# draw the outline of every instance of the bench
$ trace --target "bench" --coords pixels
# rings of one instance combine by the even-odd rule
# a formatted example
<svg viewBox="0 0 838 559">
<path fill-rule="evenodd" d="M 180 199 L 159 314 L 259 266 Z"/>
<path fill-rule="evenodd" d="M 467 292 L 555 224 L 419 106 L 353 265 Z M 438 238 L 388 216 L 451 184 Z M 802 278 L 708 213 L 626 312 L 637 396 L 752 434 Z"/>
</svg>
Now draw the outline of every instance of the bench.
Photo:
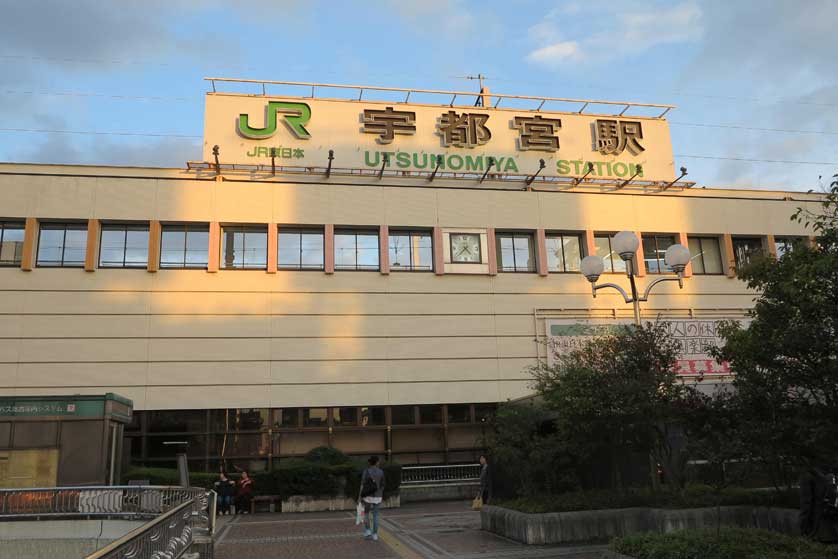
<svg viewBox="0 0 838 559">
<path fill-rule="evenodd" d="M 281 510 L 281 497 L 277 495 L 261 495 L 252 497 L 250 504 L 250 513 L 255 514 L 258 505 L 261 504 L 267 503 L 268 507 L 267 512 L 276 512 L 277 510 Z"/>
</svg>

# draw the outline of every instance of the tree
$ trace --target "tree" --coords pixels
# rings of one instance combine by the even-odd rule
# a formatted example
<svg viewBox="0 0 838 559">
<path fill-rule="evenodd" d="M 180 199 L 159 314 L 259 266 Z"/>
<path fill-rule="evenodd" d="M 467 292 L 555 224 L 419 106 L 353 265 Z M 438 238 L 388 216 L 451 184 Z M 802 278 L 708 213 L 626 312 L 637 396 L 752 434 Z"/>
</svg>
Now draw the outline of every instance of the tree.
<svg viewBox="0 0 838 559">
<path fill-rule="evenodd" d="M 667 478 L 677 487 L 683 487 L 686 455 L 675 442 L 681 430 L 680 419 L 696 402 L 694 390 L 677 379 L 676 367 L 680 346 L 660 323 L 625 329 L 618 333 L 595 338 L 580 349 L 565 355 L 558 355 L 556 365 L 541 364 L 533 370 L 536 386 L 546 405 L 554 413 L 557 428 L 575 454 L 583 458 L 604 450 L 610 455 L 613 487 L 621 488 L 620 458 L 628 452 L 637 451 L 650 454 L 656 463 L 661 464 Z"/>
<path fill-rule="evenodd" d="M 790 481 L 782 477 L 783 466 L 792 461 L 802 464 L 836 459 L 838 451 L 838 174 L 818 210 L 800 208 L 791 218 L 814 229 L 819 238 L 815 247 L 802 242 L 778 259 L 767 256 L 757 258 L 738 272 L 738 276 L 752 289 L 758 292 L 747 329 L 731 322 L 720 329 L 724 342 L 717 356 L 728 361 L 736 374 L 734 384 L 738 405 L 742 412 L 741 436 L 751 446 L 750 451 L 773 469 L 776 484 Z"/>
</svg>

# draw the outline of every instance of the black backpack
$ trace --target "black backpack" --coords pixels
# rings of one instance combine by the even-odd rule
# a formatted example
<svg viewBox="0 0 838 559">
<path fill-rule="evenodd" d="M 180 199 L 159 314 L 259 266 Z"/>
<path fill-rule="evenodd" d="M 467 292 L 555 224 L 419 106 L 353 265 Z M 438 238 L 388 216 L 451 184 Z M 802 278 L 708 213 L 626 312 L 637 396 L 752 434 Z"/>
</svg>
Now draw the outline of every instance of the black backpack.
<svg viewBox="0 0 838 559">
<path fill-rule="evenodd" d="M 378 490 L 378 485 L 376 481 L 372 478 L 367 470 L 367 474 L 364 479 L 361 491 L 361 498 L 366 497 L 374 495 Z"/>
</svg>

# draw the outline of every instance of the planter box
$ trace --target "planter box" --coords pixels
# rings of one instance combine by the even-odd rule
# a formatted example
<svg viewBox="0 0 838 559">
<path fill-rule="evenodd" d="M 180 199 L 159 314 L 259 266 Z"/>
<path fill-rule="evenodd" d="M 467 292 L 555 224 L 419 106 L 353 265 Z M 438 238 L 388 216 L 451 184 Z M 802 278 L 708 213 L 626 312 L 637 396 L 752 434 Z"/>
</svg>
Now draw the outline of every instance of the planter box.
<svg viewBox="0 0 838 559">
<path fill-rule="evenodd" d="M 281 512 L 284 513 L 334 511 L 355 511 L 358 502 L 354 499 L 341 497 L 327 498 L 320 498 L 308 496 L 292 496 L 281 502 Z M 400 508 L 400 495 L 395 495 L 383 500 L 381 504 L 381 508 Z"/>
<path fill-rule="evenodd" d="M 717 508 L 677 509 L 634 508 L 535 514 L 530 514 L 493 506 L 485 506 L 481 512 L 481 529 L 527 544 L 549 544 L 579 542 L 601 541 L 635 532 L 653 532 L 664 533 L 684 529 L 715 528 L 717 517 Z M 797 509 L 774 509 L 744 506 L 733 506 L 720 508 L 721 525 L 760 528 L 795 535 L 799 533 Z"/>
</svg>

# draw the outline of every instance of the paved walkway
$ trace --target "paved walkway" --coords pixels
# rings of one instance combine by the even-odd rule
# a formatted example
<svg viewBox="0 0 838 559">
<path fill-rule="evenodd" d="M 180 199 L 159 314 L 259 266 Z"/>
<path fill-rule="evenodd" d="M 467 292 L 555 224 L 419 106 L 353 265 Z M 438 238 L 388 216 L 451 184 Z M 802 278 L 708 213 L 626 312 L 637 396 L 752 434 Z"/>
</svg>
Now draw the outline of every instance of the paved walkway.
<svg viewBox="0 0 838 559">
<path fill-rule="evenodd" d="M 215 553 L 217 559 L 325 558 L 330 559 L 431 559 L 526 558 L 601 559 L 606 546 L 526 546 L 480 530 L 480 513 L 470 511 L 469 502 L 406 504 L 399 509 L 381 510 L 380 541 L 363 540 L 361 527 L 354 526 L 354 512 L 283 514 L 261 514 L 219 518 Z"/>
</svg>

